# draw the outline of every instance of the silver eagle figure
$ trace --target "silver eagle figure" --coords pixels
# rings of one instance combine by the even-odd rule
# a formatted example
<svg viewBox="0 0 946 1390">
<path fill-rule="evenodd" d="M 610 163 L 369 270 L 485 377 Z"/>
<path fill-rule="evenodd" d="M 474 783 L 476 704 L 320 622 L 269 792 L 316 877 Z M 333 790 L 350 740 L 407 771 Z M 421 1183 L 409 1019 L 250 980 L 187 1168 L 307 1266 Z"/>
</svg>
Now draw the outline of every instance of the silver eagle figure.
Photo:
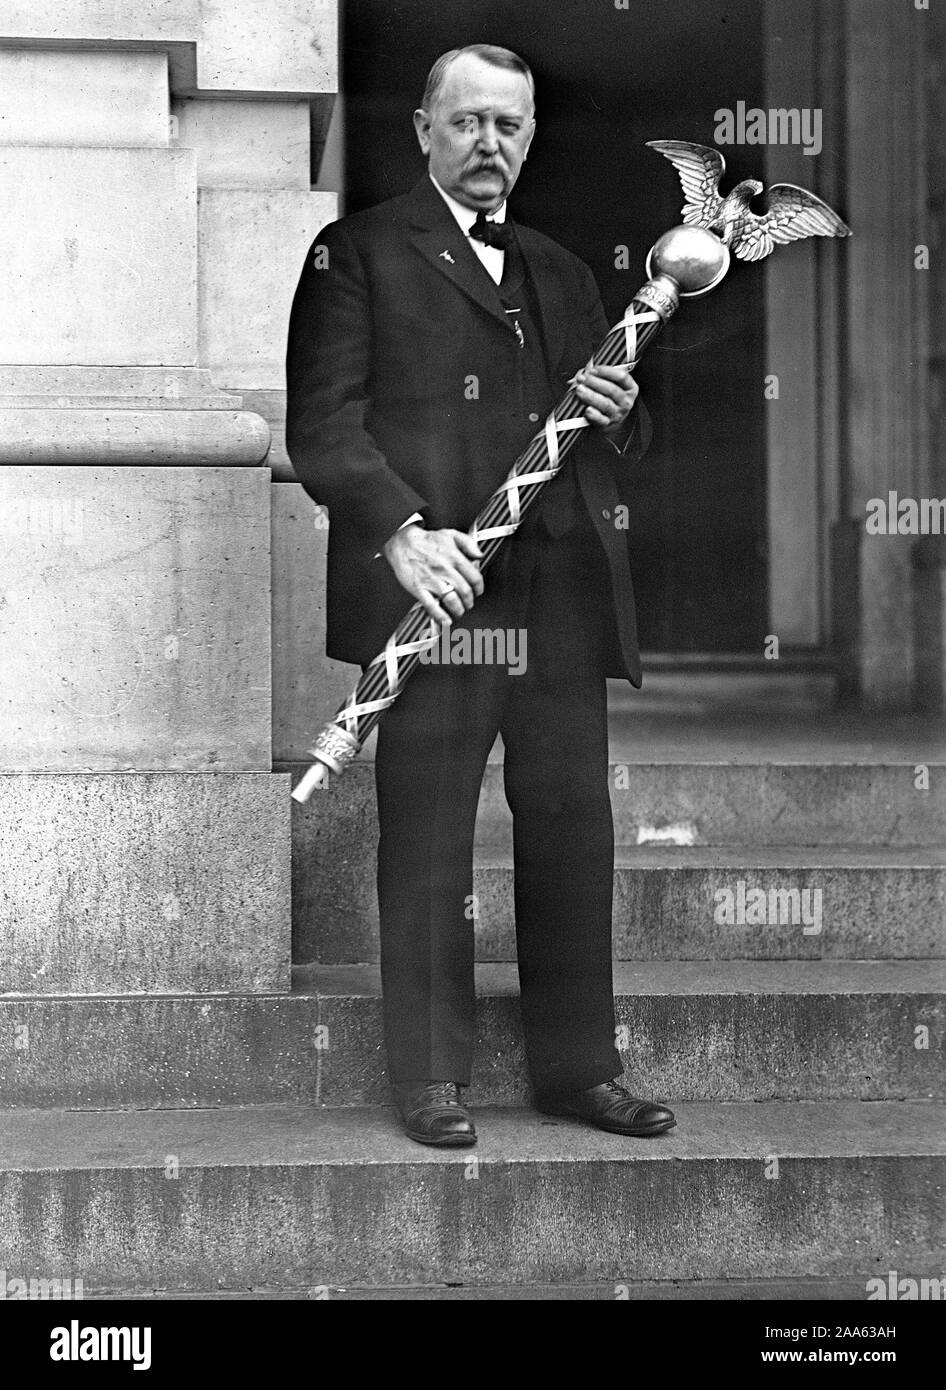
<svg viewBox="0 0 946 1390">
<path fill-rule="evenodd" d="M 686 199 L 682 212 L 684 224 L 712 230 L 741 260 L 758 261 L 769 255 L 776 245 L 812 236 L 847 237 L 852 231 L 829 206 L 809 191 L 789 183 L 772 184 L 768 190 L 768 208 L 762 216 L 754 214 L 749 207 L 751 199 L 764 191 L 764 184 L 754 179 L 743 180 L 724 198 L 718 190 L 726 168 L 724 156 L 714 148 L 690 142 L 657 140 L 646 143 L 668 159 L 677 169 Z"/>
</svg>

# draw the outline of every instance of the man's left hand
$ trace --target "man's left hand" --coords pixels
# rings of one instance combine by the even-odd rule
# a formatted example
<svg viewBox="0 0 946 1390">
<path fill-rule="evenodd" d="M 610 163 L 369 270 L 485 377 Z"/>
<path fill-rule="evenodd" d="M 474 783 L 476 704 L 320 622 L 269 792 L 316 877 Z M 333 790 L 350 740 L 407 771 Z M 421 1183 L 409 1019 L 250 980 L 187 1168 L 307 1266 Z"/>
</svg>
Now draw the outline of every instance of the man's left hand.
<svg viewBox="0 0 946 1390">
<path fill-rule="evenodd" d="M 613 430 L 622 425 L 635 403 L 639 389 L 628 368 L 624 366 L 595 365 L 581 369 L 575 376 L 575 390 L 585 405 L 584 413 L 590 424 L 604 430 Z"/>
</svg>

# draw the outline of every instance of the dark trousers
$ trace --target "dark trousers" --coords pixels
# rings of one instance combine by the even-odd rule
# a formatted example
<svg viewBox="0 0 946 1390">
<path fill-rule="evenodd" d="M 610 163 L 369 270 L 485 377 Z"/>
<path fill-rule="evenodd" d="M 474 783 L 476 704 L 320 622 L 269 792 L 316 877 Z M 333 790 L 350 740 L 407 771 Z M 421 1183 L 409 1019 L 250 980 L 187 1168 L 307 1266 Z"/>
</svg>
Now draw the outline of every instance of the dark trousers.
<svg viewBox="0 0 946 1390">
<path fill-rule="evenodd" d="M 599 540 L 586 519 L 567 535 L 552 540 L 530 516 L 487 581 L 487 592 L 453 630 L 518 628 L 527 634 L 527 664 L 524 674 L 510 674 L 507 665 L 421 665 L 380 724 L 375 767 L 381 835 L 378 868 L 384 1020 L 389 1076 L 393 1081 L 448 1080 L 469 1085 L 475 1014 L 474 974 L 473 835 L 482 777 L 497 731 L 503 738 L 505 793 L 514 818 L 515 915 L 522 1015 L 530 1077 L 537 1088 L 588 1087 L 621 1073 L 621 1061 L 615 1047 L 611 941 L 613 830 L 608 784 L 608 746 L 603 624 L 612 620 L 605 560 Z"/>
</svg>

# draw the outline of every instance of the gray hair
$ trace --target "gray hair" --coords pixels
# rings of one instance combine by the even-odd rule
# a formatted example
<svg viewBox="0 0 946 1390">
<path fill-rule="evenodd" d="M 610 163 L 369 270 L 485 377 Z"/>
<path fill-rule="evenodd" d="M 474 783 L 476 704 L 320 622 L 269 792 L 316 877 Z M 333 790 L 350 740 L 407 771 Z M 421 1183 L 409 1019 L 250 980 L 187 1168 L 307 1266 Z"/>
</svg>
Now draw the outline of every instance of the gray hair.
<svg viewBox="0 0 946 1390">
<path fill-rule="evenodd" d="M 520 73 L 526 78 L 534 102 L 535 84 L 529 65 L 518 55 L 507 48 L 489 44 L 477 43 L 445 52 L 434 63 L 428 76 L 421 104 L 423 110 L 430 114 L 444 84 L 447 70 L 454 60 L 465 55 L 472 55 L 491 65 Z"/>
</svg>

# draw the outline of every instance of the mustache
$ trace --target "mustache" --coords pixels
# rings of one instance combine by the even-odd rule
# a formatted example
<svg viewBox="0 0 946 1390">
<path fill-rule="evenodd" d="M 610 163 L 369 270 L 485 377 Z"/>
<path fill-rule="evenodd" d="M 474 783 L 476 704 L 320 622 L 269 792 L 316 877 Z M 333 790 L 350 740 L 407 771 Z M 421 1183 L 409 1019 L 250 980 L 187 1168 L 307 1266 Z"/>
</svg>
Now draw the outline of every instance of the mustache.
<svg viewBox="0 0 946 1390">
<path fill-rule="evenodd" d="M 468 172 L 475 173 L 483 171 L 493 171 L 501 174 L 505 173 L 504 166 L 500 163 L 493 159 L 481 159 L 474 160 L 468 167 Z"/>
</svg>

